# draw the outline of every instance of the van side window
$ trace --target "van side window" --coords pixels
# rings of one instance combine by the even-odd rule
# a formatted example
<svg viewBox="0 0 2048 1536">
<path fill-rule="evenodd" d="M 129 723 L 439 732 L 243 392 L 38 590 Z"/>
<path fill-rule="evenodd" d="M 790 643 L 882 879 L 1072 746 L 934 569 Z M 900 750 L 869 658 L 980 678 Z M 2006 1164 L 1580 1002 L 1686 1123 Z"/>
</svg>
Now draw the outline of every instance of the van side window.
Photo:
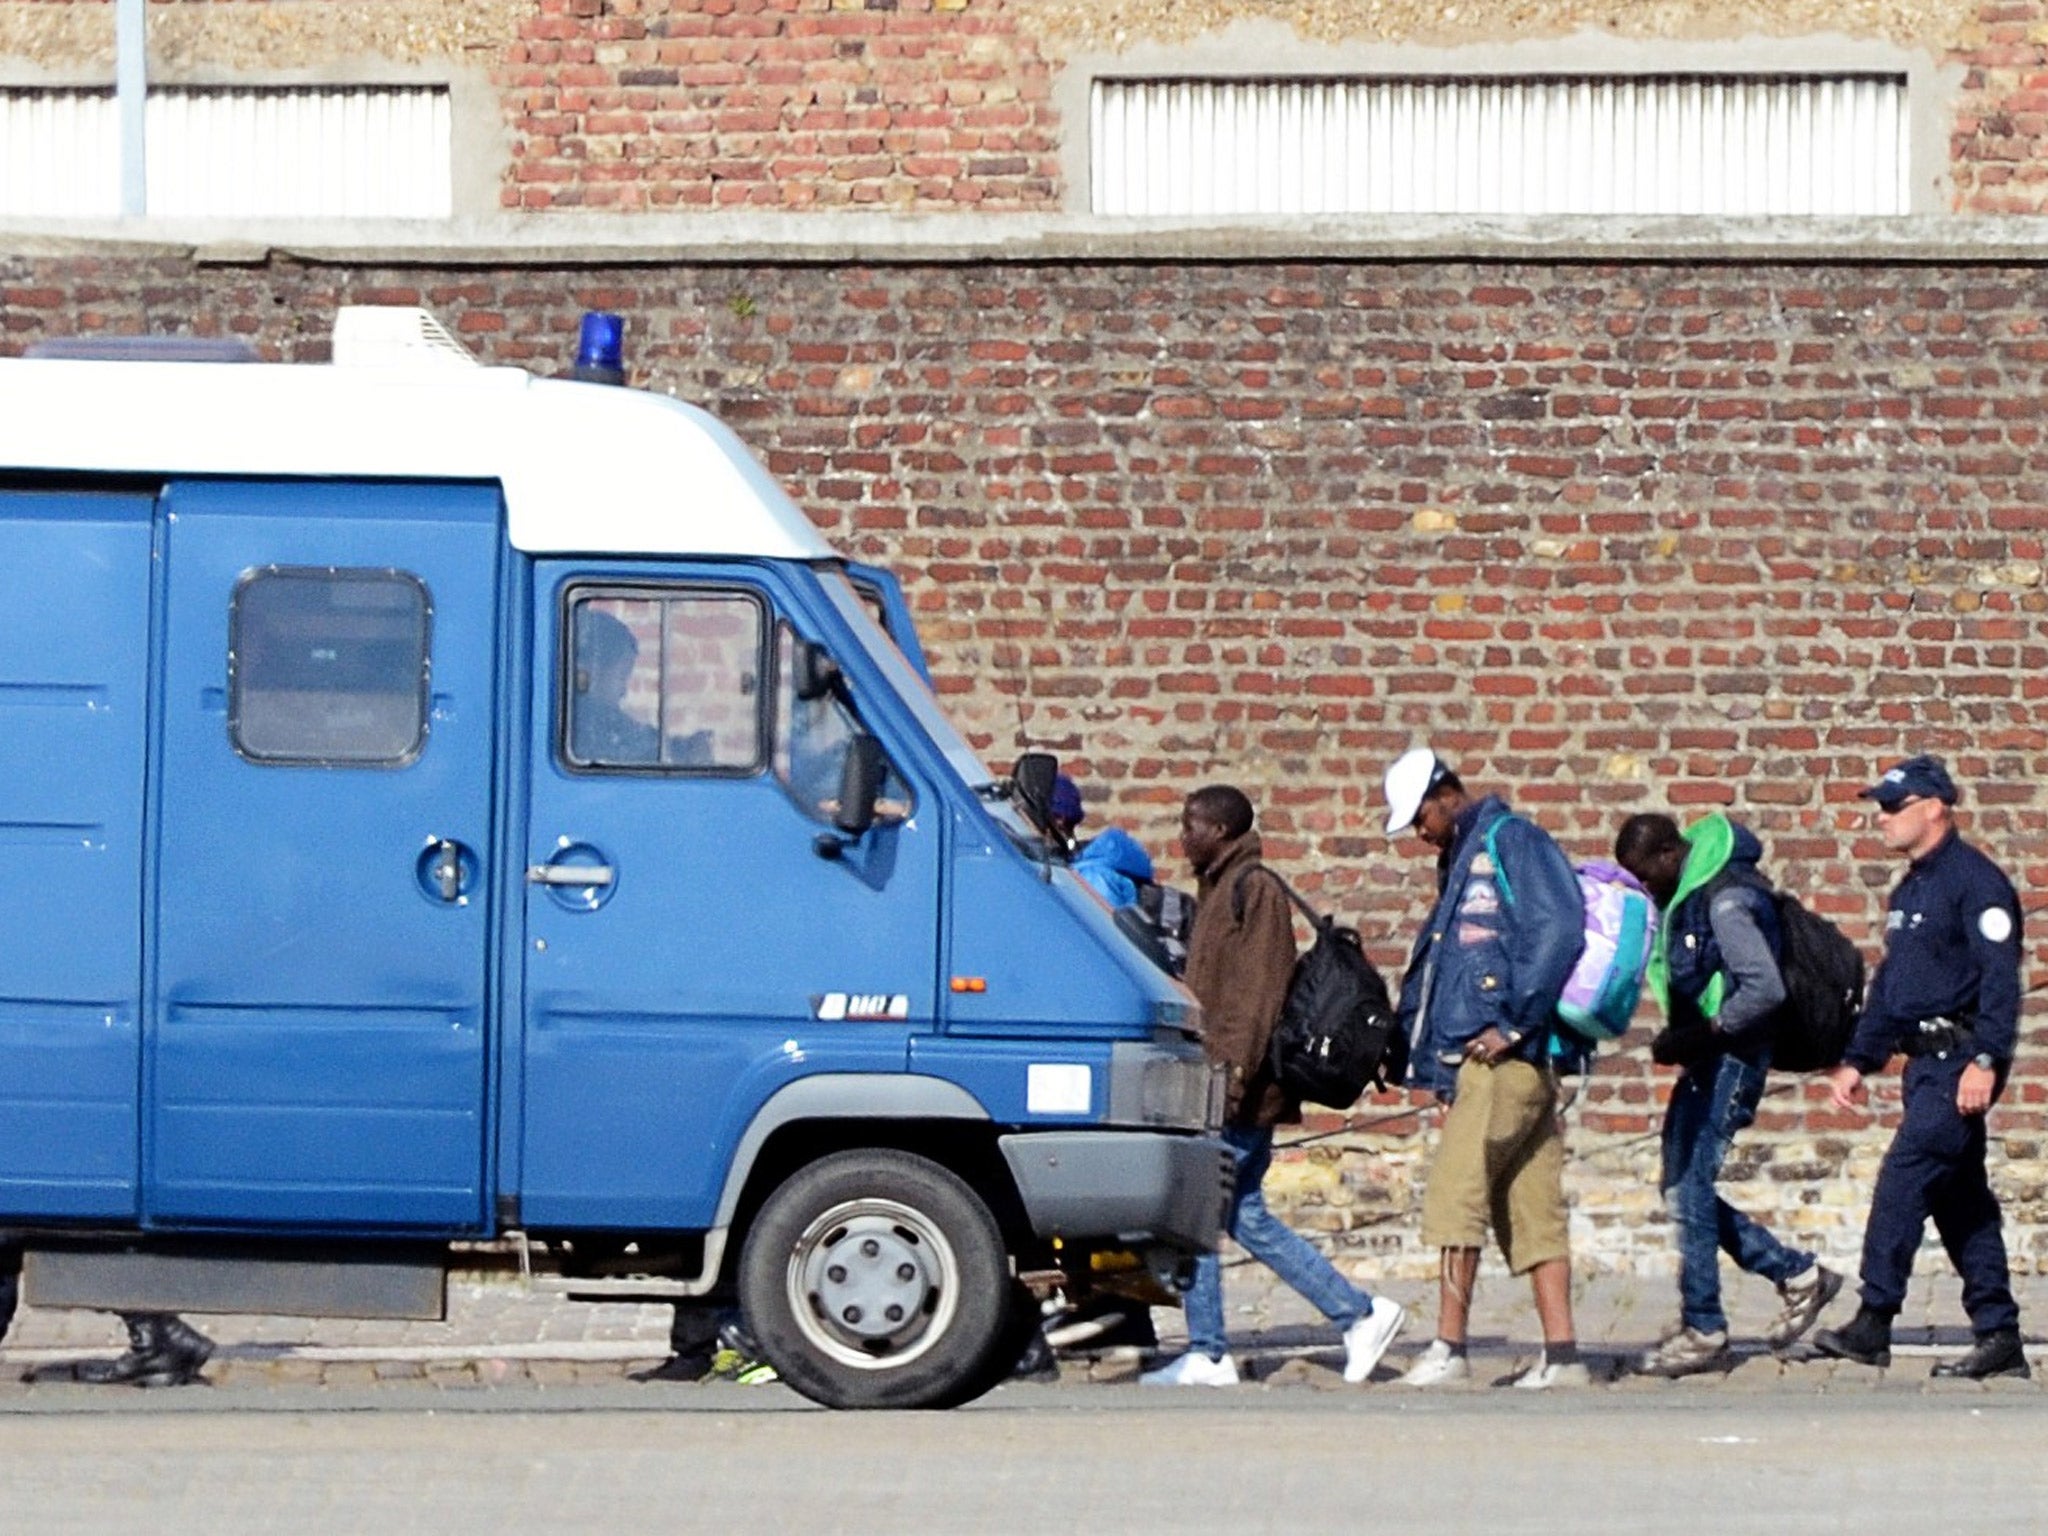
<svg viewBox="0 0 2048 1536">
<path fill-rule="evenodd" d="M 862 729 L 858 720 L 840 699 L 829 694 L 813 699 L 799 699 L 794 683 L 796 637 L 787 622 L 776 627 L 776 663 L 774 773 L 807 815 L 828 822 L 836 811 L 847 742 Z M 910 787 L 892 767 L 877 803 L 878 816 L 900 819 L 910 814 Z"/>
<path fill-rule="evenodd" d="M 589 770 L 755 772 L 761 767 L 763 734 L 759 680 L 765 627 L 763 605 L 750 594 L 701 590 L 651 592 L 584 588 L 570 593 L 563 674 L 564 759 L 571 767 Z"/>
<path fill-rule="evenodd" d="M 271 567 L 245 574 L 231 599 L 229 731 L 236 752 L 255 763 L 282 765 L 402 767 L 418 758 L 427 730 L 431 604 L 427 588 L 417 576 L 390 569 L 303 569 Z"/>
</svg>

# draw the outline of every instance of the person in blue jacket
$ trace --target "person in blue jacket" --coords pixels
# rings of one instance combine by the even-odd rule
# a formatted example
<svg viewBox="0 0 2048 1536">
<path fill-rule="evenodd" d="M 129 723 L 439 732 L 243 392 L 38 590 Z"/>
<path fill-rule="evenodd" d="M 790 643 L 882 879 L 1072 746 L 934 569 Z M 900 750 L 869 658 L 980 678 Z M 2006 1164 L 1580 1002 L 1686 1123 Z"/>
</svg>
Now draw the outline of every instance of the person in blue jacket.
<svg viewBox="0 0 2048 1536">
<path fill-rule="evenodd" d="M 1140 884 L 1153 882 L 1155 866 L 1144 848 L 1126 831 L 1112 825 L 1079 846 L 1070 866 L 1079 878 L 1097 892 L 1112 909 L 1130 908 L 1138 905 Z"/>
<path fill-rule="evenodd" d="M 2022 917 L 2014 886 L 1997 865 L 1955 832 L 1956 786 L 1940 759 L 1922 754 L 1901 762 L 1860 794 L 1875 801 L 1879 835 L 1910 866 L 1889 899 L 1884 954 L 1842 1065 L 1830 1076 L 1832 1098 L 1844 1110 L 1861 1100 L 1864 1080 L 1897 1053 L 1906 1055 L 1900 1125 L 1881 1165 L 1864 1240 L 1859 1311 L 1846 1326 L 1816 1334 L 1814 1344 L 1824 1354 L 1882 1368 L 1889 1366 L 1892 1321 L 1903 1304 L 1914 1259 L 1930 1216 L 1960 1277 L 1975 1344 L 1964 1356 L 1937 1364 L 1934 1376 L 1975 1379 L 2030 1376 L 2010 1282 L 2000 1205 L 1986 1177 L 1987 1115 L 2008 1080 L 2017 1044 Z"/>
<path fill-rule="evenodd" d="M 1655 1061 L 1682 1069 L 1669 1101 L 1662 1131 L 1660 1185 L 1679 1245 L 1680 1326 L 1637 1362 L 1642 1373 L 1671 1378 L 1734 1367 L 1718 1263 L 1724 1249 L 1740 1268 L 1773 1282 L 1784 1305 L 1765 1333 L 1773 1349 L 1785 1350 L 1804 1335 L 1842 1287 L 1842 1277 L 1819 1263 L 1815 1254 L 1792 1248 L 1717 1193 L 1717 1182 L 1736 1135 L 1753 1121 L 1765 1087 L 1777 1019 L 1789 993 L 1781 967 L 1783 944 L 1777 900 L 1759 867 L 1763 846 L 1750 830 L 1717 811 L 1682 832 L 1670 816 L 1650 812 L 1629 817 L 1616 838 L 1615 859 L 1642 882 L 1664 915 L 1648 972 L 1652 988 L 1667 1009 L 1668 1024 L 1651 1045 Z"/>
<path fill-rule="evenodd" d="M 1438 899 L 1411 952 L 1399 1005 L 1400 1025 L 1409 1032 L 1411 1081 L 1450 1104 L 1423 1198 L 1422 1241 L 1440 1250 L 1440 1297 L 1437 1336 L 1402 1379 L 1413 1386 L 1433 1386 L 1466 1378 L 1469 1310 L 1480 1254 L 1489 1225 L 1514 1274 L 1530 1276 L 1544 1337 L 1543 1355 L 1514 1384 L 1531 1390 L 1587 1384 L 1591 1377 L 1578 1352 L 1570 1302 L 1570 1264 L 1556 1067 L 1557 1002 L 1584 943 L 1584 904 L 1574 871 L 1551 837 L 1496 797 L 1472 798 L 1457 775 L 1426 746 L 1398 759 L 1385 776 L 1389 837 L 1410 828 L 1437 853 Z"/>
</svg>

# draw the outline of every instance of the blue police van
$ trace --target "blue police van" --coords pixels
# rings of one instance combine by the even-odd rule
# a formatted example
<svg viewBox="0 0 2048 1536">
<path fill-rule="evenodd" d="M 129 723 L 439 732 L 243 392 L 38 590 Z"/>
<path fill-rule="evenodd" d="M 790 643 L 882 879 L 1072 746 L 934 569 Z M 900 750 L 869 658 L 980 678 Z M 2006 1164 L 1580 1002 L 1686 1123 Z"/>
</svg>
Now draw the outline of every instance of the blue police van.
<svg viewBox="0 0 2048 1536">
<path fill-rule="evenodd" d="M 1128 1250 L 1165 1276 L 1217 1241 L 1230 1169 L 1192 997 L 1151 963 L 1044 845 L 1032 816 L 1050 760 L 992 774 L 940 713 L 894 584 L 843 561 L 726 427 L 670 397 L 473 365 L 430 349 L 357 363 L 315 365 L 62 359 L 0 361 L 0 830 L 10 854 L 0 908 L 0 1227 L 16 1236 L 26 1299 L 44 1305 L 349 1316 L 441 1316 L 448 1266 L 496 1249 L 570 1294 L 741 1305 L 769 1360 L 803 1394 L 838 1407 L 962 1402 L 1003 1375 L 1034 1312 L 1024 1282 Z"/>
</svg>

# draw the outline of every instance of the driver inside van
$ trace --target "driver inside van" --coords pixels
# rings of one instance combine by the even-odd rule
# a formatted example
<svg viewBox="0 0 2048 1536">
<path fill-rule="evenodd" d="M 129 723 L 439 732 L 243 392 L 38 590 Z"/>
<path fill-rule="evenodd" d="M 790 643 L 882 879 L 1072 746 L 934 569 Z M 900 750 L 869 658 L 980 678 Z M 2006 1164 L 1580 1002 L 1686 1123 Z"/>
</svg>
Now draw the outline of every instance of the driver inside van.
<svg viewBox="0 0 2048 1536">
<path fill-rule="evenodd" d="M 623 705 L 637 660 L 638 643 L 628 626 L 614 615 L 584 604 L 575 609 L 575 660 L 574 693 L 570 705 L 570 750 L 579 763 L 652 764 L 660 758 L 659 732 L 653 724 L 634 718 Z"/>
</svg>

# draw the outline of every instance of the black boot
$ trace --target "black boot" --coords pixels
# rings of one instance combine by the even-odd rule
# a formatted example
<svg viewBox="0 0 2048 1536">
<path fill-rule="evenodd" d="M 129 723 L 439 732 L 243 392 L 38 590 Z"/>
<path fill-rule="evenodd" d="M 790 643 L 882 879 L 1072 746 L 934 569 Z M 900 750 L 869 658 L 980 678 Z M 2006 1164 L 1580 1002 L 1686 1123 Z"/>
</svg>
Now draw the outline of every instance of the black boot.
<svg viewBox="0 0 2048 1536">
<path fill-rule="evenodd" d="M 1813 1336 L 1814 1347 L 1822 1354 L 1882 1369 L 1888 1368 L 1891 1362 L 1891 1315 L 1866 1306 L 1861 1307 L 1849 1323 L 1839 1329 L 1823 1330 Z"/>
<path fill-rule="evenodd" d="M 1047 1339 L 1045 1327 L 1034 1330 L 1022 1353 L 1012 1368 L 1010 1379 L 1023 1381 L 1054 1382 L 1059 1381 L 1059 1366 L 1052 1347 Z"/>
<path fill-rule="evenodd" d="M 2000 1329 L 1978 1335 L 1972 1349 L 1961 1357 L 1936 1364 L 1931 1373 L 1934 1377 L 1979 1380 L 1995 1377 L 2030 1378 L 2031 1370 L 2023 1351 L 2020 1335 L 2016 1329 Z"/>
<path fill-rule="evenodd" d="M 135 1380 L 154 1365 L 160 1353 L 159 1333 L 162 1316 L 158 1314 L 121 1314 L 131 1342 L 128 1350 L 117 1358 L 79 1361 L 73 1369 L 74 1378 L 80 1382 L 96 1384 L 125 1384 Z"/>
<path fill-rule="evenodd" d="M 174 1314 L 160 1314 L 159 1330 L 161 1348 L 158 1368 L 138 1378 L 137 1385 L 147 1387 L 187 1385 L 199 1380 L 201 1371 L 213 1352 L 214 1342 Z"/>
<path fill-rule="evenodd" d="M 669 1344 L 670 1357 L 655 1367 L 632 1374 L 629 1379 L 642 1382 L 668 1381 L 699 1382 L 710 1372 L 718 1344 L 719 1314 L 715 1308 L 691 1302 L 677 1302 L 674 1309 Z"/>
<path fill-rule="evenodd" d="M 74 1380 L 95 1384 L 129 1384 L 146 1387 L 185 1385 L 197 1379 L 213 1348 L 212 1342 L 171 1313 L 128 1313 L 121 1316 L 130 1336 L 130 1349 L 115 1359 L 80 1361 L 73 1369 Z"/>
</svg>

